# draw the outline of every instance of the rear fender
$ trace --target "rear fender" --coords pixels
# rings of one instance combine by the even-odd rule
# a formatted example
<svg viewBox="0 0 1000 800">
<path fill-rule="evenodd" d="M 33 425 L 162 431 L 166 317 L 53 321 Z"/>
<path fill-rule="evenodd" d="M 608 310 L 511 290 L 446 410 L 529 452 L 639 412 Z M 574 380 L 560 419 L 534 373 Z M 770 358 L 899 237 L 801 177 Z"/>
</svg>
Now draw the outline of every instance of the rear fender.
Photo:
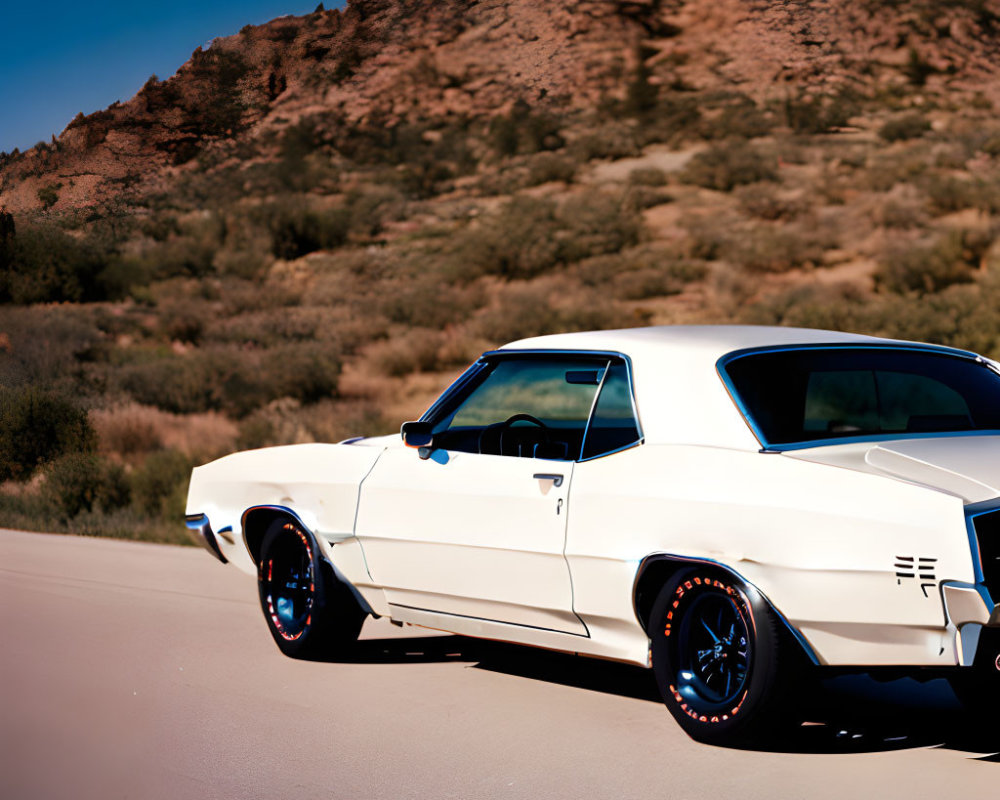
<svg viewBox="0 0 1000 800">
<path fill-rule="evenodd" d="M 637 571 L 632 594 L 634 611 L 639 622 L 645 632 L 649 634 L 648 625 L 651 612 L 657 595 L 665 583 L 679 570 L 694 566 L 705 566 L 727 574 L 758 595 L 775 614 L 812 664 L 817 665 L 821 663 L 810 644 L 805 638 L 759 588 L 730 566 L 710 559 L 681 556 L 673 554 L 653 554 L 643 559 Z"/>
</svg>

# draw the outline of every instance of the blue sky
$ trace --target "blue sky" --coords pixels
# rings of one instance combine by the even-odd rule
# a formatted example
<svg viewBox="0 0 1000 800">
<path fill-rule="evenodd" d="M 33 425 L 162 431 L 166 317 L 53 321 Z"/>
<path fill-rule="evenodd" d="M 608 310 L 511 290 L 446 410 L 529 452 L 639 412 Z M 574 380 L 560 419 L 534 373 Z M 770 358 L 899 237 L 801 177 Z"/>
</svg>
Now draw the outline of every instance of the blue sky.
<svg viewBox="0 0 1000 800">
<path fill-rule="evenodd" d="M 61 132 L 78 112 L 90 113 L 133 96 L 153 73 L 162 79 L 173 74 L 197 47 L 216 37 L 237 33 L 245 24 L 259 24 L 285 14 L 299 15 L 311 12 L 320 0 L 168 0 L 160 3 L 126 2 L 119 0 L 49 0 L 37 3 L 0 3 L 0 151 L 24 150 Z M 343 4 L 327 1 L 328 9 Z"/>
</svg>

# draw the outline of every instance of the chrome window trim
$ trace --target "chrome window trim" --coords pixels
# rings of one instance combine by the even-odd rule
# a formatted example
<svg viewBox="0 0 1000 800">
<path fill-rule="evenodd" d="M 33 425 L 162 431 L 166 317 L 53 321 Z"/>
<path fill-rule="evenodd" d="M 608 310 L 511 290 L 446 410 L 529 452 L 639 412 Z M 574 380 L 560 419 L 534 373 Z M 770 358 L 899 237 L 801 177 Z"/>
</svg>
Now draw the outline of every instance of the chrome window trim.
<svg viewBox="0 0 1000 800">
<path fill-rule="evenodd" d="M 912 352 L 921 352 L 958 358 L 975 362 L 990 370 L 988 362 L 976 353 L 949 347 L 914 343 L 844 343 L 763 346 L 736 350 L 722 356 L 716 363 L 716 370 L 731 399 L 760 445 L 761 452 L 774 453 L 851 443 L 967 436 L 1000 435 L 1000 430 L 988 429 L 969 431 L 867 434 L 860 436 L 832 437 L 789 443 L 769 443 L 740 396 L 727 370 L 729 364 L 745 357 L 759 354 L 794 351 L 849 350 L 898 350 Z"/>
</svg>

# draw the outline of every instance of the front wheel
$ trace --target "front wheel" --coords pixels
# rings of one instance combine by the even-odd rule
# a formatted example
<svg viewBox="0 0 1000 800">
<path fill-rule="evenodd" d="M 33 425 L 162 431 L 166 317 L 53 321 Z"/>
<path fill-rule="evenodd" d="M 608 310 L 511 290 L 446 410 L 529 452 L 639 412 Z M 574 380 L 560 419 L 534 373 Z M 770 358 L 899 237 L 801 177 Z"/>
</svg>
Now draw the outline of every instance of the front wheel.
<svg viewBox="0 0 1000 800">
<path fill-rule="evenodd" d="M 704 569 L 696 569 L 676 574 L 661 591 L 653 607 L 650 624 L 652 663 L 658 686 L 670 713 L 691 737 L 702 742 L 720 744 L 747 743 L 772 734 L 786 705 L 779 688 L 779 669 L 783 664 L 781 635 L 775 615 L 759 595 L 723 573 Z"/>
<path fill-rule="evenodd" d="M 365 615 L 346 586 L 338 580 L 330 567 L 319 557 L 315 543 L 307 532 L 291 519 L 279 519 L 271 523 L 263 538 L 258 569 L 260 602 L 269 630 L 280 650 L 290 657 L 307 659 L 336 656 L 350 646 L 358 637 Z"/>
</svg>

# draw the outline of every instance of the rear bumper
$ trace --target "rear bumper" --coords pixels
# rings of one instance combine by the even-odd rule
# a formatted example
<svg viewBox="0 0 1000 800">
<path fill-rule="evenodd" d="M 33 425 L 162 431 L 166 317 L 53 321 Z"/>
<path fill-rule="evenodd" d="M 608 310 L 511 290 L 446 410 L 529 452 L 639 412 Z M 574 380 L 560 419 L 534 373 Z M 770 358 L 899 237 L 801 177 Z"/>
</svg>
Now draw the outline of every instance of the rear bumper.
<svg viewBox="0 0 1000 800">
<path fill-rule="evenodd" d="M 222 553 L 207 516 L 203 514 L 186 515 L 186 524 L 187 528 L 197 534 L 199 540 L 204 547 L 214 556 L 223 563 L 227 563 L 227 559 Z"/>
</svg>

